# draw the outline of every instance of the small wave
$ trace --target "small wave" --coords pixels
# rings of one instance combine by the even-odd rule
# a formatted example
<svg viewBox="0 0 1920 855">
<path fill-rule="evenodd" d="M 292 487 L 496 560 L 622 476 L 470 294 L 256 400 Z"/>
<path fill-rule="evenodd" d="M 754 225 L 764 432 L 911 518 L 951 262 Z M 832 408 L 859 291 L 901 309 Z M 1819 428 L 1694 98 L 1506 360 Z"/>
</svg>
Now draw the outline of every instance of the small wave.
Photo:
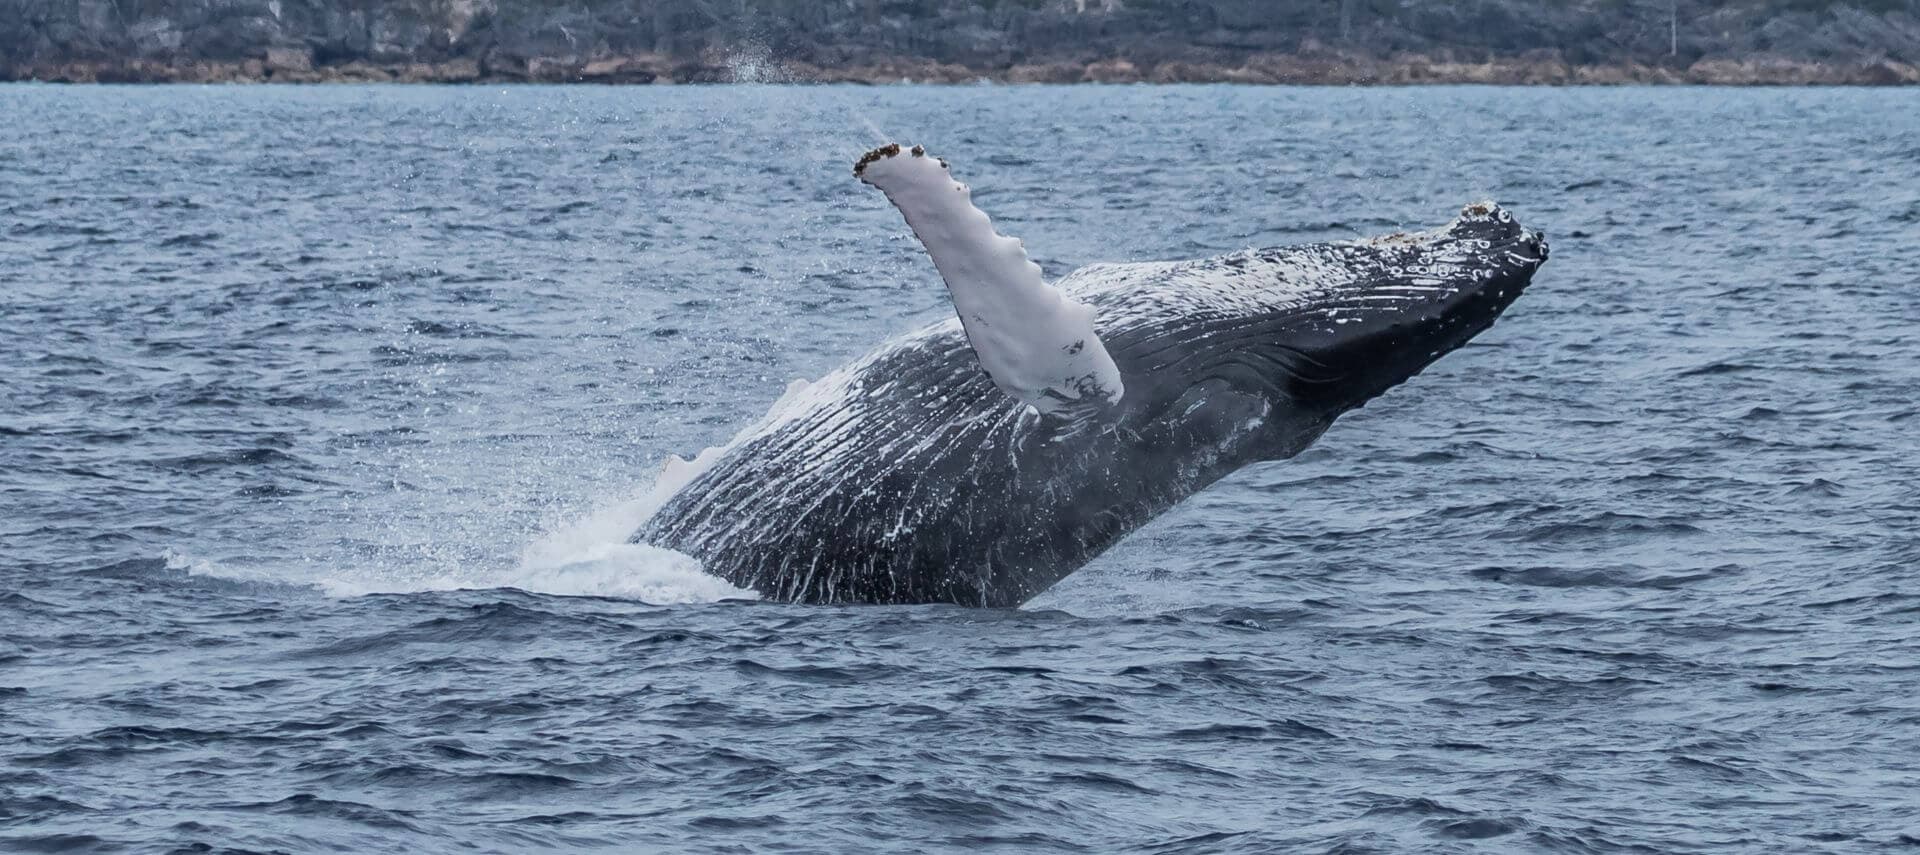
<svg viewBox="0 0 1920 855">
<path fill-rule="evenodd" d="M 106 839 L 89 834 L 50 833 L 52 834 L 6 838 L 4 842 L 22 852 L 76 852 L 109 851 L 113 848 Z"/>
<path fill-rule="evenodd" d="M 511 352 L 500 348 L 482 348 L 469 352 L 444 351 L 414 348 L 397 344 L 376 346 L 370 353 L 382 364 L 395 367 L 417 365 L 506 362 L 513 359 Z"/>
<path fill-rule="evenodd" d="M 1513 818 L 1476 817 L 1469 819 L 1435 822 L 1427 824 L 1436 835 L 1448 838 L 1468 840 L 1489 839 L 1528 829 L 1532 825 L 1524 820 Z"/>
<path fill-rule="evenodd" d="M 1043 779 L 1047 787 L 1076 787 L 1090 790 L 1117 793 L 1133 793 L 1156 795 L 1158 791 L 1124 776 L 1099 772 L 1061 772 L 1048 775 Z"/>
<path fill-rule="evenodd" d="M 1585 180 L 1568 184 L 1563 188 L 1564 192 L 1570 192 L 1608 187 L 1631 188 L 1631 184 L 1623 180 L 1607 178 L 1608 179 L 1597 179 Z"/>
<path fill-rule="evenodd" d="M 1491 566 L 1473 569 L 1468 573 L 1474 578 L 1497 583 L 1548 588 L 1579 588 L 1583 587 L 1672 589 L 1738 572 L 1738 565 L 1721 565 L 1697 572 L 1659 573 L 1639 568 L 1570 568 L 1543 566 L 1514 568 Z"/>
<path fill-rule="evenodd" d="M 1468 812 L 1425 797 L 1407 797 L 1377 793 L 1361 792 L 1361 800 L 1369 805 L 1361 816 L 1388 816 L 1401 815 L 1424 816 L 1466 816 Z"/>
<path fill-rule="evenodd" d="M 437 338 L 452 338 L 461 339 L 484 338 L 507 339 L 525 338 L 525 335 L 497 326 L 471 321 L 457 321 L 445 322 L 415 318 L 405 326 L 404 331 L 410 335 L 418 335 Z"/>
<path fill-rule="evenodd" d="M 1787 495 L 1801 496 L 1838 497 L 1846 491 L 1840 484 L 1820 478 L 1815 478 L 1809 482 L 1801 483 L 1787 490 Z"/>
<path fill-rule="evenodd" d="M 311 466 L 307 461 L 295 455 L 274 448 L 256 447 L 168 458 L 155 461 L 156 466 L 166 470 L 192 473 L 205 472 L 228 467 L 260 467 L 282 464 L 290 464 L 304 467 Z"/>
<path fill-rule="evenodd" d="M 221 805 L 226 810 L 329 819 L 337 819 L 383 829 L 418 832 L 420 828 L 410 821 L 415 816 L 413 812 L 395 809 L 385 809 L 354 801 L 326 799 L 309 793 L 298 793 L 278 801 Z"/>
<path fill-rule="evenodd" d="M 159 246 L 164 248 L 179 247 L 200 247 L 209 245 L 220 238 L 220 234 L 212 232 L 182 234 L 166 238 L 160 242 Z"/>
<path fill-rule="evenodd" d="M 1706 533 L 1705 529 L 1673 516 L 1653 517 L 1627 513 L 1603 512 L 1573 520 L 1549 522 L 1529 527 L 1511 529 L 1491 535 L 1497 539 L 1534 543 L 1555 543 L 1626 536 L 1653 536 L 1672 537 L 1701 535 Z"/>
<path fill-rule="evenodd" d="M 850 685 L 882 676 L 880 672 L 887 669 L 848 669 L 820 666 L 796 665 L 789 668 L 766 664 L 749 659 L 741 659 L 734 663 L 735 670 L 742 675 L 751 679 L 765 679 L 779 681 L 828 685 Z"/>
<path fill-rule="evenodd" d="M 1676 376 L 1682 377 L 1707 376 L 1758 371 L 1764 370 L 1762 366 L 1753 364 L 1734 361 L 1715 361 L 1703 365 L 1692 367 L 1679 371 Z"/>
</svg>

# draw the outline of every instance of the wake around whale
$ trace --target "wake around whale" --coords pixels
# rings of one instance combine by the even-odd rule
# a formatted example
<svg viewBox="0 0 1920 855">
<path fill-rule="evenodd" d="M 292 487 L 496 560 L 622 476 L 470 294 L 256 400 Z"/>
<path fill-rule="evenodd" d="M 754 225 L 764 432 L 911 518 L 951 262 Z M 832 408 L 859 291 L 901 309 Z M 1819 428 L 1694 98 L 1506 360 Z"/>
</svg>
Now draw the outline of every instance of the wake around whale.
<svg viewBox="0 0 1920 855">
<path fill-rule="evenodd" d="M 695 556 L 708 572 L 773 599 L 810 602 L 947 603 L 1005 608 L 1033 597 L 1178 502 L 1248 464 L 1291 457 L 1303 450 L 1343 413 L 1396 386 L 1485 329 L 1520 295 L 1547 256 L 1547 243 L 1491 201 L 1470 205 L 1442 229 L 1368 239 L 1249 250 L 1198 260 L 1087 266 L 1048 285 L 1018 240 L 998 234 L 942 160 L 890 144 L 861 157 L 854 174 L 885 193 L 918 237 L 950 291 L 957 317 L 902 336 L 815 382 L 795 381 L 763 418 L 691 461 L 670 459 L 658 487 L 670 493 L 632 539 Z"/>
</svg>

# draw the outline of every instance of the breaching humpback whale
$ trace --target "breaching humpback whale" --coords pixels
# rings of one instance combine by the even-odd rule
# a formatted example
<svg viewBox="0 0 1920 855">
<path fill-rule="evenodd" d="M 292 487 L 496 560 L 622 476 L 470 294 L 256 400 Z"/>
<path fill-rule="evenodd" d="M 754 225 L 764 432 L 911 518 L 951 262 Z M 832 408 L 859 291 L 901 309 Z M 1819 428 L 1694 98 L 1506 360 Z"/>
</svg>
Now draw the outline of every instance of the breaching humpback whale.
<svg viewBox="0 0 1920 855">
<path fill-rule="evenodd" d="M 1519 296 L 1547 255 L 1547 242 L 1490 201 L 1467 206 L 1449 225 L 1433 231 L 1281 248 L 1254 249 L 1191 261 L 1091 265 L 1048 284 L 1019 241 L 998 234 L 942 160 L 892 144 L 861 157 L 854 174 L 884 192 L 919 238 L 949 290 L 958 317 L 907 334 L 815 382 L 796 381 L 763 418 L 691 462 L 670 458 L 660 488 L 672 491 L 632 539 L 690 554 L 710 572 L 771 599 L 809 602 L 946 603 L 1007 608 L 1031 598 L 1183 499 L 1250 463 L 1288 458 L 1302 451 L 1340 415 L 1402 382 L 1488 327 Z"/>
</svg>

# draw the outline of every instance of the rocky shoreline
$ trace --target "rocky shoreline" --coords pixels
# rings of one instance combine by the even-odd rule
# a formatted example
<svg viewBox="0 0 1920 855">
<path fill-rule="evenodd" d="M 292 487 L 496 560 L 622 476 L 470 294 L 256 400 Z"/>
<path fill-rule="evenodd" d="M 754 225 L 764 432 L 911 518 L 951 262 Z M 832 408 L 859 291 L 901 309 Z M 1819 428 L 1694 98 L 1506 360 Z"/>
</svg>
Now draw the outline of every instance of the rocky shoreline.
<svg viewBox="0 0 1920 855">
<path fill-rule="evenodd" d="M 910 83 L 1227 83 L 1257 85 L 1411 85 L 1436 84 L 1531 85 L 1805 85 L 1880 86 L 1920 84 L 1920 67 L 1892 60 L 1847 64 L 1768 59 L 1702 59 L 1686 65 L 1622 64 L 1574 65 L 1550 57 L 1477 62 L 1442 61 L 1418 55 L 1379 59 L 1352 56 L 1256 55 L 1236 64 L 1174 61 L 1148 65 L 1117 59 L 1078 63 L 1058 62 L 987 68 L 910 59 L 837 67 L 819 67 L 804 63 L 718 57 L 694 62 L 657 55 L 614 56 L 585 62 L 541 59 L 455 59 L 439 62 L 378 63 L 360 60 L 330 64 L 316 63 L 310 50 L 268 49 L 264 56 L 235 61 L 166 62 L 149 60 L 81 61 L 0 68 L 0 80 L 70 83 L 575 83 L 598 84 L 832 83 L 881 84 Z"/>
<path fill-rule="evenodd" d="M 724 82 L 1133 83 L 1215 82 L 1274 85 L 1534 84 L 1895 85 L 1920 83 L 1920 0 L 1391 0 L 645 0 L 141 0 L 0 0 L 0 80 L 118 82 L 720 83 Z"/>
</svg>

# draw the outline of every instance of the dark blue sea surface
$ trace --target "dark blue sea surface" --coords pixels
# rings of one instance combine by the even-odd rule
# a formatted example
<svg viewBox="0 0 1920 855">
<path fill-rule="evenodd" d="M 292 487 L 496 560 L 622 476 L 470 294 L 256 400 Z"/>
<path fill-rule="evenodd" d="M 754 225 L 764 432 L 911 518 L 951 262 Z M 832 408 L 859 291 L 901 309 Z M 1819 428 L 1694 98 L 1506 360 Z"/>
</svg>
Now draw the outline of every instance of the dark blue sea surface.
<svg viewBox="0 0 1920 855">
<path fill-rule="evenodd" d="M 0 86 L 0 851 L 689 852 L 1858 852 L 1920 845 L 1920 90 L 1091 87 L 789 88 L 50 87 Z M 782 392 L 951 309 L 935 273 L 894 211 L 849 169 L 877 135 L 929 144 L 1052 275 L 1089 262 L 1171 258 L 1440 225 L 1464 203 L 1491 196 L 1552 238 L 1553 258 L 1495 329 L 1337 425 L 1299 459 L 1250 468 L 1173 511 L 1023 609 L 820 607 L 751 602 L 674 556 L 623 542 L 663 457 L 722 442 Z"/>
</svg>

